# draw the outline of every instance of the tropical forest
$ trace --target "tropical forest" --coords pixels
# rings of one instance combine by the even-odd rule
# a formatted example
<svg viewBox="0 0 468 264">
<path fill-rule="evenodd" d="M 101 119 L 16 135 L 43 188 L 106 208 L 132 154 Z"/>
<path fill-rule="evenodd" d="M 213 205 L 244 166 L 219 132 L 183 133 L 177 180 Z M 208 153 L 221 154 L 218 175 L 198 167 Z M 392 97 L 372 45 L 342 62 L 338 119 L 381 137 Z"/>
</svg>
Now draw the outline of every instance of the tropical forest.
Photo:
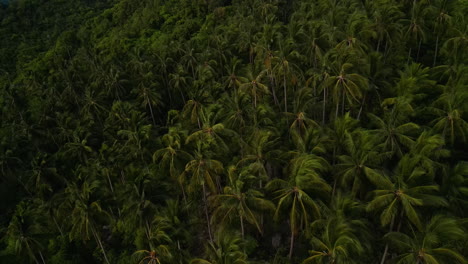
<svg viewBox="0 0 468 264">
<path fill-rule="evenodd" d="M 468 0 L 0 0 L 0 264 L 403 264 L 468 264 Z"/>
</svg>

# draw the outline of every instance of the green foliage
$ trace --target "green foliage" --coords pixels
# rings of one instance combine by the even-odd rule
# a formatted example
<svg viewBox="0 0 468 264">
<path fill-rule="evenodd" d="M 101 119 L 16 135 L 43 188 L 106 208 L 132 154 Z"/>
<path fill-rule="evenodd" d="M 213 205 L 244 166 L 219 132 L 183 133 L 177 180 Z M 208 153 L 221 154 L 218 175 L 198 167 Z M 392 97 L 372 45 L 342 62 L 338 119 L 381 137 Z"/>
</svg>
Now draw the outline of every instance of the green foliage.
<svg viewBox="0 0 468 264">
<path fill-rule="evenodd" d="M 468 82 L 467 1 L 324 0 L 104 0 L 100 1 L 14 0 L 0 7 L 0 263 L 232 263 L 466 263 L 468 242 L 466 220 L 468 209 Z"/>
</svg>

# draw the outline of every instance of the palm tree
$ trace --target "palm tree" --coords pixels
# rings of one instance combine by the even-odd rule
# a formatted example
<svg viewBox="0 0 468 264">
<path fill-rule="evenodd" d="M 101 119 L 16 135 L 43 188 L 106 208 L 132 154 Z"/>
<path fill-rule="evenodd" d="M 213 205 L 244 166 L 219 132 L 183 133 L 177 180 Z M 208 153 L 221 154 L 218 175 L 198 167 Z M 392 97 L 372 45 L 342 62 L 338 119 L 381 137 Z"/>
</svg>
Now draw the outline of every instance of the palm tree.
<svg viewBox="0 0 468 264">
<path fill-rule="evenodd" d="M 161 264 L 160 260 L 161 256 L 168 255 L 169 251 L 166 246 L 161 245 L 157 247 L 157 249 L 149 251 L 150 250 L 139 250 L 134 253 L 134 256 L 138 256 L 139 259 L 141 259 L 138 263 L 139 264 Z M 142 259 L 141 256 L 141 255 L 143 255 Z"/>
<path fill-rule="evenodd" d="M 69 239 L 72 240 L 78 239 L 89 240 L 89 234 L 91 233 L 96 241 L 102 252 L 104 259 L 107 264 L 110 264 L 100 236 L 98 221 L 101 218 L 107 218 L 107 212 L 103 211 L 98 201 L 93 201 L 93 197 L 92 194 L 99 189 L 100 185 L 99 181 L 93 181 L 89 182 L 85 180 L 80 186 L 75 183 L 70 184 L 65 191 L 68 197 L 66 203 L 63 204 L 64 208 L 71 211 L 70 222 L 71 229 L 69 232 Z"/>
<path fill-rule="evenodd" d="M 335 119 L 338 118 L 339 109 L 341 104 L 342 114 L 344 114 L 345 98 L 348 103 L 351 107 L 355 103 L 360 103 L 360 99 L 362 99 L 363 91 L 367 90 L 367 86 L 368 86 L 366 78 L 356 73 L 346 73 L 354 66 L 350 63 L 345 63 L 340 66 L 339 75 L 330 76 L 324 84 L 332 89 L 332 96 L 334 101 L 336 105 L 335 112 Z"/>
<path fill-rule="evenodd" d="M 186 200 L 185 190 L 183 184 L 179 180 L 179 176 L 182 172 L 180 168 L 188 161 L 192 159 L 191 155 L 182 149 L 182 145 L 184 133 L 184 131 L 180 131 L 179 127 L 170 127 L 168 133 L 162 136 L 162 142 L 167 147 L 156 150 L 153 155 L 153 162 L 160 162 L 159 164 L 160 168 L 168 169 L 171 177 L 177 181 L 181 189 L 184 200 Z"/>
<path fill-rule="evenodd" d="M 31 202 L 23 201 L 17 205 L 16 211 L 8 227 L 5 238 L 7 239 L 9 246 L 15 247 L 11 249 L 16 255 L 22 257 L 27 255 L 29 259 L 33 261 L 37 264 L 41 262 L 44 264 L 46 263 L 43 256 L 41 243 L 39 240 L 41 233 L 46 232 L 44 224 L 40 217 L 40 213 Z"/>
<path fill-rule="evenodd" d="M 254 76 L 252 71 L 248 71 L 246 80 L 248 81 L 244 83 L 239 86 L 239 90 L 250 95 L 254 108 L 257 108 L 257 102 L 260 97 L 264 94 L 268 94 L 269 93 L 268 89 L 266 85 L 262 83 L 263 78 L 266 73 L 266 70 L 262 70 L 255 76 Z"/>
<path fill-rule="evenodd" d="M 377 139 L 378 145 L 384 152 L 390 152 L 394 155 L 401 157 L 406 150 L 410 149 L 414 146 L 415 142 L 411 135 L 419 130 L 419 126 L 416 124 L 411 122 L 405 123 L 400 122 L 394 117 L 391 115 L 395 112 L 392 111 L 392 114 L 384 114 L 384 120 L 373 114 L 369 113 L 368 116 L 370 119 L 378 128 L 372 131 L 375 135 L 375 139 Z"/>
<path fill-rule="evenodd" d="M 215 242 L 209 242 L 206 248 L 206 256 L 208 260 L 197 258 L 190 261 L 190 264 L 247 264 L 247 256 L 242 250 L 244 243 L 242 239 L 238 237 L 238 234 L 226 232 L 217 232 Z"/>
<path fill-rule="evenodd" d="M 389 232 L 393 231 L 395 222 L 398 221 L 398 226 L 397 230 L 399 231 L 403 223 L 404 216 L 415 226 L 422 231 L 422 226 L 420 218 L 417 212 L 417 207 L 426 206 L 447 206 L 445 199 L 437 195 L 439 187 L 427 179 L 428 175 L 424 169 L 418 166 L 418 159 L 412 159 L 409 155 L 405 155 L 401 159 L 396 168 L 392 178 L 394 184 L 387 185 L 385 189 L 381 189 L 373 191 L 374 197 L 372 201 L 368 204 L 366 209 L 369 211 L 381 211 L 380 220 L 382 226 L 390 225 Z M 388 243 L 384 251 L 381 263 L 383 264 L 386 258 L 388 247 Z"/>
<path fill-rule="evenodd" d="M 356 261 L 364 251 L 364 249 L 359 238 L 356 234 L 356 230 L 354 229 L 342 219 L 338 217 L 334 217 L 332 218 L 316 220 L 312 225 L 312 227 L 318 235 L 312 237 L 311 242 L 313 249 L 309 251 L 311 256 L 304 260 L 302 264 L 315 263 L 331 263 L 329 264 L 360 263 Z"/>
<path fill-rule="evenodd" d="M 467 138 L 466 131 L 468 131 L 468 124 L 463 118 L 463 112 L 462 108 L 467 99 L 468 93 L 458 92 L 453 92 L 447 91 L 440 96 L 434 103 L 434 107 L 428 108 L 431 112 L 437 115 L 437 116 L 432 122 L 433 127 L 436 132 L 440 132 L 444 138 L 449 138 L 452 145 L 455 143 L 455 137 L 461 143 L 466 142 Z"/>
<path fill-rule="evenodd" d="M 457 216 L 465 217 L 467 216 L 465 208 L 468 208 L 468 163 L 463 161 L 458 163 L 454 166 L 446 169 L 447 171 L 444 176 L 443 183 L 441 187 L 441 191 L 447 198 L 449 202 L 450 206 L 452 212 L 457 212 Z"/>
<path fill-rule="evenodd" d="M 365 183 L 371 183 L 376 186 L 384 186 L 390 183 L 388 179 L 380 172 L 375 167 L 379 166 L 381 163 L 388 155 L 387 153 L 379 153 L 375 148 L 373 136 L 365 131 L 358 130 L 352 133 L 345 132 L 345 137 L 343 143 L 346 154 L 338 156 L 338 162 L 335 167 L 337 171 L 337 182 L 341 183 L 341 187 L 351 186 L 351 192 L 355 197 L 360 192 L 360 197 L 363 198 L 365 187 L 369 185 Z"/>
<path fill-rule="evenodd" d="M 397 22 L 403 17 L 403 13 L 400 10 L 397 5 L 389 1 L 373 1 L 372 4 L 376 6 L 374 6 L 374 14 L 373 12 L 374 21 L 371 25 L 371 28 L 376 32 L 378 41 L 377 44 L 376 51 L 380 53 L 380 48 L 383 42 L 385 43 L 383 52 L 385 57 L 389 47 L 394 41 L 394 37 L 401 34 L 401 24 Z"/>
<path fill-rule="evenodd" d="M 156 124 L 153 107 L 157 107 L 162 106 L 165 104 L 162 102 L 161 95 L 155 91 L 156 85 L 154 84 L 150 86 L 146 86 L 142 83 L 140 83 L 137 88 L 132 92 L 136 94 L 137 94 L 138 101 L 140 102 L 141 107 L 145 108 L 148 107 L 150 111 L 151 116 L 153 123 L 154 127 Z"/>
<path fill-rule="evenodd" d="M 270 211 L 273 212 L 275 208 L 272 202 L 264 198 L 262 192 L 254 189 L 250 189 L 244 190 L 245 183 L 243 178 L 249 176 L 243 176 L 239 175 L 235 167 L 228 168 L 229 186 L 225 187 L 223 194 L 214 195 L 212 200 L 214 205 L 216 208 L 212 215 L 212 223 L 223 223 L 227 219 L 229 223 L 235 219 L 239 219 L 240 223 L 242 239 L 244 239 L 245 235 L 244 220 L 256 227 L 259 232 L 262 233 L 261 224 L 261 213 Z M 256 177 L 250 176 L 252 178 Z"/>
<path fill-rule="evenodd" d="M 435 264 L 450 263 L 457 263 L 461 264 L 466 263 L 465 257 L 451 247 L 447 247 L 456 241 L 464 238 L 464 230 L 461 229 L 456 219 L 440 215 L 435 215 L 428 222 L 423 230 L 414 232 L 410 235 L 398 232 L 394 232 L 388 233 L 385 237 L 395 248 L 399 255 L 396 258 L 397 263 L 431 263 Z"/>
<path fill-rule="evenodd" d="M 307 230 L 311 217 L 320 218 L 320 205 L 308 194 L 314 192 L 322 196 L 326 196 L 331 189 L 329 185 L 318 174 L 326 169 L 326 165 L 324 160 L 313 155 L 304 154 L 292 160 L 289 167 L 290 173 L 288 180 L 279 179 L 275 179 L 269 182 L 266 186 L 267 189 L 272 191 L 276 197 L 273 199 L 278 200 L 277 208 L 275 214 L 275 219 L 279 221 L 280 215 L 280 211 L 286 208 L 289 212 L 289 223 L 291 231 L 289 258 L 292 259 L 294 244 L 294 240 L 297 233 L 301 230 Z"/>
<path fill-rule="evenodd" d="M 220 111 L 218 105 L 212 104 L 211 107 L 202 109 L 200 117 L 201 122 L 201 126 L 199 130 L 197 130 L 188 136 L 186 140 L 186 144 L 190 144 L 192 142 L 202 142 L 204 148 L 212 150 L 216 150 L 220 153 L 227 152 L 229 149 L 226 143 L 228 138 L 233 139 L 238 135 L 232 130 L 227 128 L 221 123 L 217 123 Z"/>
<path fill-rule="evenodd" d="M 414 1 L 411 10 L 411 19 L 407 20 L 408 27 L 405 36 L 410 38 L 410 39 L 415 41 L 418 45 L 416 60 L 418 60 L 422 41 L 424 41 L 426 37 L 425 34 L 425 27 L 424 23 L 425 21 L 424 17 L 427 10 L 424 6 L 426 4 L 424 1 L 418 2 Z M 412 47 L 411 46 L 409 50 L 407 64 L 409 64 L 409 60 L 411 56 Z"/>
<path fill-rule="evenodd" d="M 436 34 L 436 44 L 434 53 L 433 66 L 431 67 L 435 67 L 437 59 L 438 52 L 439 46 L 439 40 L 442 34 L 442 37 L 445 31 L 446 31 L 447 27 L 451 21 L 451 17 L 448 13 L 445 6 L 448 2 L 444 0 L 440 2 L 440 6 L 437 12 L 436 23 L 435 21 L 434 31 Z"/>
<path fill-rule="evenodd" d="M 195 157 L 186 164 L 184 172 L 180 176 L 182 184 L 184 184 L 186 175 L 191 175 L 190 184 L 190 190 L 195 191 L 201 184 L 203 197 L 205 213 L 209 237 L 211 242 L 213 241 L 209 215 L 208 210 L 208 202 L 207 204 L 208 191 L 215 195 L 220 187 L 219 180 L 219 174 L 223 172 L 223 164 L 219 161 L 203 157 L 203 156 L 198 150 L 193 157 Z"/>
</svg>

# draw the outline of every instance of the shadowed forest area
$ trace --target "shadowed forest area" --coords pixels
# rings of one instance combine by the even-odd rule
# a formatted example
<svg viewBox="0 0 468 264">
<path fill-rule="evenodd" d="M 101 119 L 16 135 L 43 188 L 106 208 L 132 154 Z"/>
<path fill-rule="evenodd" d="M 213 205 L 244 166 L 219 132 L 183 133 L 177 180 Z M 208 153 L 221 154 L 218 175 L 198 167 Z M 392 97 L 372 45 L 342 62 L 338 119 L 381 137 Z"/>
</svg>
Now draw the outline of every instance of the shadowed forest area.
<svg viewBox="0 0 468 264">
<path fill-rule="evenodd" d="M 140 264 L 279 264 L 286 263 L 323 264 L 465 264 L 468 258 L 468 0 L 98 0 L 11 0 L 0 5 L 0 263 L 69 264 Z"/>
</svg>

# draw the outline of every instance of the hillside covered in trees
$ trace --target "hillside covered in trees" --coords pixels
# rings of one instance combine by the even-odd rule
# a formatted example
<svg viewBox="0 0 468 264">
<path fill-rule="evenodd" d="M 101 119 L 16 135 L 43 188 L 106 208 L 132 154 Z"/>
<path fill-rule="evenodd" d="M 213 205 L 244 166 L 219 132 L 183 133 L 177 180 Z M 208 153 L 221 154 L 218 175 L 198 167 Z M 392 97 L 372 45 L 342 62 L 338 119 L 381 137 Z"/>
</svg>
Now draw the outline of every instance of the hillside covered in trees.
<svg viewBox="0 0 468 264">
<path fill-rule="evenodd" d="M 0 5 L 0 263 L 73 264 L 83 263 L 126 264 L 130 263 L 191 264 L 297 263 L 358 264 L 372 263 L 451 264 L 468 263 L 468 0 L 33 0 L 11 0 Z"/>
</svg>

